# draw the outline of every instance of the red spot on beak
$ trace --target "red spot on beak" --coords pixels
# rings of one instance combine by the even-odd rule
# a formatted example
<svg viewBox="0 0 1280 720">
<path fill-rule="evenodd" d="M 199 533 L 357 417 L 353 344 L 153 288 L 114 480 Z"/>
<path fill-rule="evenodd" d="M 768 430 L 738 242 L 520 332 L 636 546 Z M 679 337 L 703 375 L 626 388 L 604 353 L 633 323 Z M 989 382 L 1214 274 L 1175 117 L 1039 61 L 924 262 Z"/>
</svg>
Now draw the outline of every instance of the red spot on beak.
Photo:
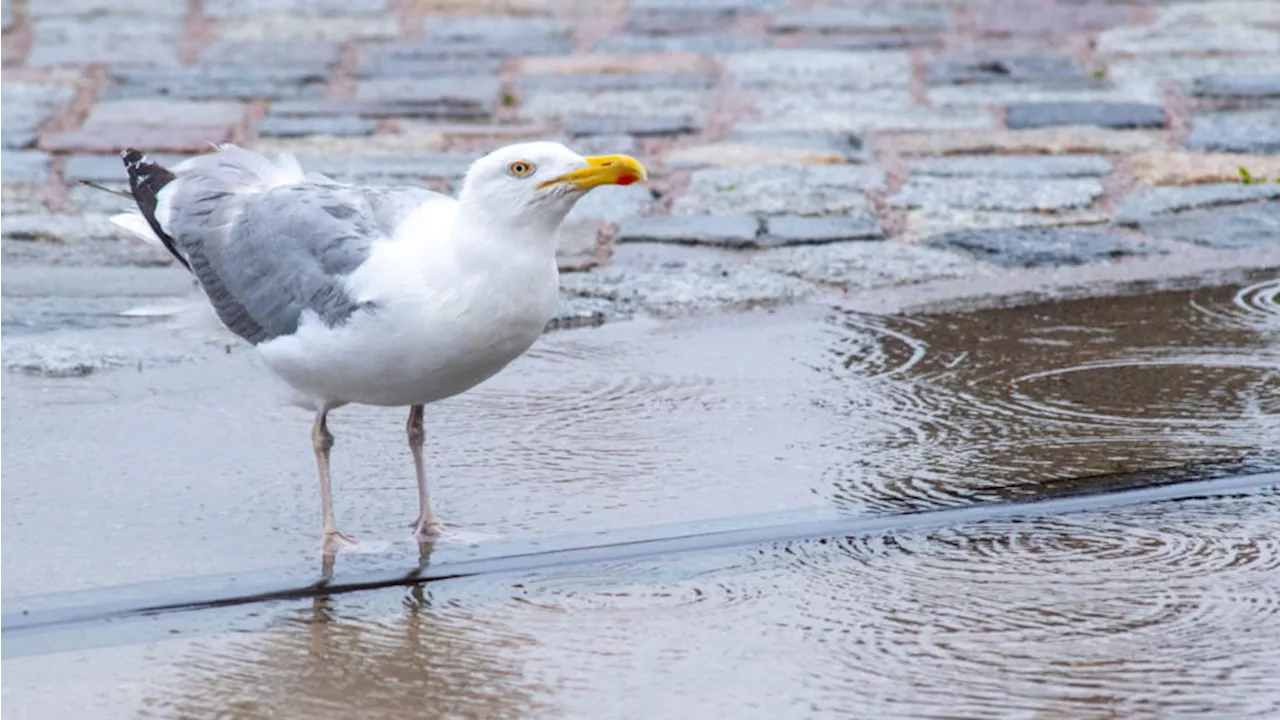
<svg viewBox="0 0 1280 720">
<path fill-rule="evenodd" d="M 615 184 L 622 185 L 629 185 L 634 183 L 639 180 L 638 176 L 627 174 L 619 177 Z"/>
</svg>

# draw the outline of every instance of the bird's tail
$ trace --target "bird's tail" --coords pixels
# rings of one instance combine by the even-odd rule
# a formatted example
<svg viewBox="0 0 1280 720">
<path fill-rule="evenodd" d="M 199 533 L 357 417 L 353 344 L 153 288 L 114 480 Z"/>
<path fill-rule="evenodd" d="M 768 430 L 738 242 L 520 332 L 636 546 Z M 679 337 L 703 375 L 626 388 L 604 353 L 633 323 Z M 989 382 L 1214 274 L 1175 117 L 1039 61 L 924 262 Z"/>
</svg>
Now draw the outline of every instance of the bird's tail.
<svg viewBox="0 0 1280 720">
<path fill-rule="evenodd" d="M 157 208 L 160 202 L 160 193 L 177 178 L 175 174 L 161 165 L 149 161 L 143 153 L 133 148 L 128 148 L 121 154 L 129 179 L 131 194 L 141 214 L 129 213 L 118 214 L 110 218 L 112 223 L 141 238 L 151 244 L 163 247 L 190 271 L 191 267 L 185 256 L 180 252 L 171 236 L 165 231 L 157 217 Z"/>
</svg>

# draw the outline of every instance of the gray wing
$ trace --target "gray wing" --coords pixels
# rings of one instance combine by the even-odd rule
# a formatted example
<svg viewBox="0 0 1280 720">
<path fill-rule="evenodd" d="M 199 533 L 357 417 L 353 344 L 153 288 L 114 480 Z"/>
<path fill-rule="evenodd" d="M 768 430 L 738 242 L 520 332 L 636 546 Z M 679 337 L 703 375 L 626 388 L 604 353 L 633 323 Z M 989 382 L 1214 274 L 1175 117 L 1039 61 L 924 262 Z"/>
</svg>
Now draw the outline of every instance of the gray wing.
<svg viewBox="0 0 1280 720">
<path fill-rule="evenodd" d="M 304 183 L 245 194 L 243 177 L 238 188 L 194 168 L 183 174 L 170 202 L 171 212 L 166 229 L 189 260 L 194 273 L 222 322 L 236 334 L 255 344 L 295 332 L 304 312 L 311 311 L 330 327 L 341 324 L 358 311 L 373 309 L 370 303 L 361 303 L 347 294 L 343 281 L 370 256 L 374 243 L 389 238 L 406 215 L 424 203 L 448 200 L 443 196 L 422 188 L 404 187 L 359 188 L 335 184 Z"/>
</svg>

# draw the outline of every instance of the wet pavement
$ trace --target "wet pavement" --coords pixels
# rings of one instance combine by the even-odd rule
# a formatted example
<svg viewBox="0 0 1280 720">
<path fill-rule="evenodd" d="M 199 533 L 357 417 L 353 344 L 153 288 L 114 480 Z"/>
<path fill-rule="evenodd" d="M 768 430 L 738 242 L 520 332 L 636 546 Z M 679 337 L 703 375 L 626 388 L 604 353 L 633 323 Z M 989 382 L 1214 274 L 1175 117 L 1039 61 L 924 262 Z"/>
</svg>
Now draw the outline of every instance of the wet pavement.
<svg viewBox="0 0 1280 720">
<path fill-rule="evenodd" d="M 431 408 L 427 449 L 439 510 L 455 536 L 433 549 L 427 569 L 593 545 L 607 548 L 590 563 L 563 555 L 537 570 L 492 565 L 471 576 L 336 595 L 162 614 L 10 639 L 6 646 L 4 700 L 16 717 L 47 717 L 74 706 L 96 717 L 287 717 L 400 716 L 410 707 L 459 716 L 625 717 L 642 707 L 661 714 L 918 717 L 1270 717 L 1280 708 L 1280 580 L 1276 482 L 1172 502 L 1098 502 L 1047 515 L 955 517 L 922 527 L 901 513 L 1027 501 L 1113 487 L 1118 476 L 1138 486 L 1169 481 L 1165 469 L 1255 458 L 1253 471 L 1280 470 L 1280 285 L 1273 272 L 1252 272 L 1236 284 L 948 312 L 864 313 L 824 304 L 554 332 L 489 384 Z M 40 330 L 6 324 L 5 362 L 15 345 L 146 348 L 150 355 L 70 378 L 12 369 L 5 376 L 4 593 L 7 628 L 55 609 L 125 599 L 137 606 L 178 595 L 215 602 L 265 582 L 304 588 L 322 575 L 314 545 L 315 495 L 305 413 L 279 408 L 252 355 L 169 319 L 132 318 L 130 328 Z M 398 412 L 346 407 L 335 416 L 335 489 L 339 518 L 362 546 L 337 558 L 332 581 L 413 573 L 420 559 L 407 534 L 415 495 Z M 607 549 L 620 542 L 834 520 L 887 522 L 805 538 L 788 537 L 633 556 Z"/>
</svg>

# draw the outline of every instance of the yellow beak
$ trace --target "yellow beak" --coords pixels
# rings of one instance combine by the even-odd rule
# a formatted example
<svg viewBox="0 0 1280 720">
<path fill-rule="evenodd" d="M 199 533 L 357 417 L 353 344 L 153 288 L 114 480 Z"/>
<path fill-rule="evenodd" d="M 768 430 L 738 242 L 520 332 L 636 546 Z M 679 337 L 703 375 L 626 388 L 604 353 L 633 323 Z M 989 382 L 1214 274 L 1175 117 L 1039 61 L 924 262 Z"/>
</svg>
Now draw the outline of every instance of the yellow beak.
<svg viewBox="0 0 1280 720">
<path fill-rule="evenodd" d="M 582 191 L 607 184 L 626 185 L 647 180 L 647 172 L 641 163 L 630 155 L 614 155 L 586 157 L 587 167 L 572 171 L 542 184 L 540 188 L 560 183 L 567 183 Z"/>
</svg>

